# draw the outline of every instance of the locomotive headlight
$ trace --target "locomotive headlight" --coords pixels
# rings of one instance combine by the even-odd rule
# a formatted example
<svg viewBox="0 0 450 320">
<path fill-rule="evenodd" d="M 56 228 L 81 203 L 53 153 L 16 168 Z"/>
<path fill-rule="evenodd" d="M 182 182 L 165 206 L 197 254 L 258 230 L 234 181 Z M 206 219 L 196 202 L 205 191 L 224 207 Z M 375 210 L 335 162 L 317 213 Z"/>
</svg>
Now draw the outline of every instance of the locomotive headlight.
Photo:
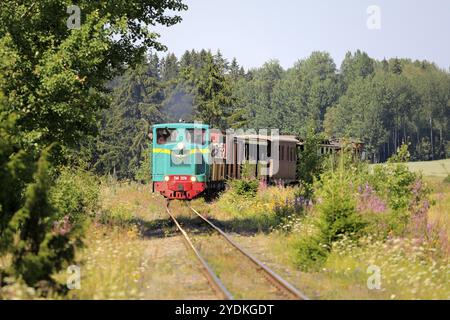
<svg viewBox="0 0 450 320">
<path fill-rule="evenodd" d="M 191 176 L 190 180 L 193 182 L 196 182 L 197 181 L 197 177 L 195 176 Z"/>
<path fill-rule="evenodd" d="M 165 176 L 164 179 L 164 181 L 168 182 L 170 178 L 168 177 L 170 176 Z"/>
</svg>

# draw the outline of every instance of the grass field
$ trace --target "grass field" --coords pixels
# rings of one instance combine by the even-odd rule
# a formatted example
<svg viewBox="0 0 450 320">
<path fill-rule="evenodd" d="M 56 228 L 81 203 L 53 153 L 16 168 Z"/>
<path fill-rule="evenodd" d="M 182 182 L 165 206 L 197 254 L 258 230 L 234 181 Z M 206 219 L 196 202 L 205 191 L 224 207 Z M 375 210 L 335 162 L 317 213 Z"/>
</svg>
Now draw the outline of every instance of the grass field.
<svg viewBox="0 0 450 320">
<path fill-rule="evenodd" d="M 450 173 L 450 158 L 445 160 L 428 161 L 420 162 L 409 162 L 408 165 L 409 169 L 414 172 L 422 172 L 424 176 L 447 177 Z"/>
<path fill-rule="evenodd" d="M 293 196 L 294 189 L 273 187 L 261 192 L 253 199 L 235 199 L 228 193 L 212 204 L 198 199 L 191 204 L 204 214 L 216 220 L 244 247 L 313 299 L 450 299 L 449 263 L 416 260 L 415 256 L 419 256 L 421 248 L 407 242 L 390 244 L 374 243 L 362 248 L 345 248 L 332 254 L 322 270 L 311 272 L 300 272 L 292 259 L 295 252 L 289 245 L 295 241 L 295 233 L 285 233 L 274 230 L 270 227 L 275 222 L 273 212 L 283 207 L 287 199 Z M 168 222 L 164 207 L 164 200 L 161 196 L 151 193 L 148 187 L 132 183 L 105 185 L 102 190 L 101 210 L 107 217 L 103 224 L 93 224 L 88 231 L 87 246 L 79 255 L 82 268 L 82 289 L 71 293 L 68 297 L 76 299 L 214 299 L 215 296 L 197 269 L 197 262 L 189 254 L 175 230 Z M 421 171 L 427 184 L 431 187 L 433 204 L 428 213 L 430 221 L 438 222 L 450 237 L 450 184 L 443 182 L 450 169 L 450 160 L 409 163 L 411 171 Z M 383 290 L 367 290 L 367 267 L 371 262 L 383 267 Z M 208 256 L 219 273 L 231 265 L 230 259 L 216 259 Z M 210 236 L 199 233 L 198 244 L 207 252 Z M 213 247 L 213 253 L 222 249 Z M 236 273 L 236 281 L 242 276 Z"/>
<path fill-rule="evenodd" d="M 221 198 L 212 214 L 220 220 L 235 222 L 226 224 L 237 231 L 232 234 L 238 242 L 297 287 L 312 299 L 450 299 L 450 266 L 448 258 L 434 259 L 432 252 L 436 248 L 428 248 L 418 244 L 415 239 L 399 237 L 385 242 L 367 238 L 361 246 L 345 244 L 333 250 L 322 269 L 312 272 L 301 272 L 295 265 L 296 251 L 294 245 L 297 240 L 298 232 L 302 233 L 301 222 L 293 224 L 299 226 L 299 231 L 291 233 L 273 232 L 260 228 L 261 220 L 266 220 L 270 223 L 271 219 L 262 219 L 269 212 L 271 202 L 277 202 L 278 194 L 288 195 L 288 190 L 278 190 L 274 188 L 259 194 L 256 203 L 252 200 L 227 199 L 227 195 Z M 435 224 L 450 240 L 450 184 L 444 181 L 450 167 L 450 160 L 428 162 L 408 163 L 409 170 L 422 173 L 425 182 L 431 189 L 432 204 L 427 214 L 429 222 Z M 380 290 L 368 289 L 367 282 L 369 275 L 367 270 L 370 265 L 380 266 L 382 283 Z M 242 231 L 249 230 L 248 234 Z"/>
<path fill-rule="evenodd" d="M 86 248 L 79 253 L 78 258 L 82 276 L 80 289 L 69 291 L 69 299 L 214 299 L 216 296 L 200 272 L 196 260 L 185 247 L 181 237 L 168 222 L 167 215 L 164 208 L 164 200 L 161 196 L 151 193 L 151 189 L 147 186 L 134 183 L 109 183 L 103 185 L 101 191 L 101 206 L 99 214 L 101 223 L 96 222 L 92 223 L 87 233 L 86 242 Z M 60 281 L 65 282 L 66 274 L 60 276 Z"/>
</svg>

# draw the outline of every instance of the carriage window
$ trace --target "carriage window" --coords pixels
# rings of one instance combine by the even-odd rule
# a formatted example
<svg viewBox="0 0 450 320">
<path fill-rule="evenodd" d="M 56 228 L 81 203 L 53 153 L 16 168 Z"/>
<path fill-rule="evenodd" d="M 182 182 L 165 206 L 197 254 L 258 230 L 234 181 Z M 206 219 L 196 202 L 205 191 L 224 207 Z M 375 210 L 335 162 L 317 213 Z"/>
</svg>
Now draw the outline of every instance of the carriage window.
<svg viewBox="0 0 450 320">
<path fill-rule="evenodd" d="M 206 142 L 206 130 L 204 129 L 187 129 L 186 132 L 186 139 L 188 143 L 195 144 L 204 145 Z"/>
<path fill-rule="evenodd" d="M 164 145 L 162 144 L 175 143 L 177 142 L 177 136 L 178 134 L 176 129 L 162 128 L 158 128 L 157 130 L 156 128 L 157 140 L 157 144 Z"/>
</svg>

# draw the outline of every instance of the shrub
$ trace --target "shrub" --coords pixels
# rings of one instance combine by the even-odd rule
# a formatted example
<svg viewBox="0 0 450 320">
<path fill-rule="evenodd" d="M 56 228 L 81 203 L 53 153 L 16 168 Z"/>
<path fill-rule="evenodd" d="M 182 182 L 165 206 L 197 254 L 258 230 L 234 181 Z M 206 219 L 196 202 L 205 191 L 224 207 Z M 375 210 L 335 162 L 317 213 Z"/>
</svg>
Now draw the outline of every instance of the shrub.
<svg viewBox="0 0 450 320">
<path fill-rule="evenodd" d="M 329 247 L 321 241 L 320 237 L 314 236 L 309 237 L 304 237 L 295 243 L 294 248 L 297 254 L 295 263 L 297 264 L 300 269 L 305 271 L 314 270 L 318 269 L 326 260 L 329 253 Z"/>
<path fill-rule="evenodd" d="M 344 237 L 356 239 L 369 234 L 383 241 L 388 236 L 403 235 L 407 233 L 414 237 L 426 235 L 426 229 L 429 225 L 426 217 L 430 203 L 428 197 L 430 190 L 419 175 L 409 171 L 406 165 L 397 163 L 391 163 L 375 166 L 371 173 L 364 164 L 351 164 L 345 156 L 340 157 L 340 167 L 334 172 L 332 167 L 315 181 L 314 187 L 316 203 L 312 220 L 315 226 L 316 232 L 312 235 L 299 239 L 297 245 L 297 262 L 302 269 L 306 269 L 320 266 L 324 260 L 333 243 Z M 406 151 L 403 147 L 400 151 Z"/>
<path fill-rule="evenodd" d="M 320 266 L 325 260 L 333 242 L 340 239 L 344 235 L 356 237 L 361 234 L 365 224 L 361 216 L 356 209 L 355 187 L 352 178 L 354 176 L 352 170 L 344 168 L 344 162 L 342 161 L 341 166 L 336 172 L 330 171 L 321 175 L 320 180 L 315 182 L 315 186 L 317 201 L 315 208 L 316 212 L 313 222 L 317 230 L 315 234 L 299 240 L 297 244 L 297 263 L 301 269 L 306 270 Z"/>
<path fill-rule="evenodd" d="M 81 170 L 65 168 L 62 171 L 50 193 L 52 204 L 58 211 L 60 220 L 65 217 L 69 218 L 70 222 L 76 224 L 81 223 L 89 216 L 93 216 L 98 206 L 98 202 L 100 190 L 100 183 L 97 177 L 91 173 Z"/>
<path fill-rule="evenodd" d="M 54 169 L 49 160 L 53 155 L 54 147 L 48 147 L 42 153 L 37 163 L 36 171 L 33 175 L 33 181 L 26 186 L 22 207 L 14 214 L 8 227 L 11 233 L 15 234 L 10 251 L 12 258 L 11 264 L 6 273 L 16 279 L 23 279 L 28 286 L 35 287 L 45 282 L 50 287 L 56 287 L 56 282 L 52 279 L 52 275 L 74 260 L 76 242 L 72 240 L 77 237 L 77 232 L 70 223 L 66 223 L 62 226 L 58 224 L 58 218 L 60 214 L 51 201 L 50 193 L 53 182 L 52 175 Z"/>
<path fill-rule="evenodd" d="M 243 180 L 252 180 L 257 178 L 259 170 L 256 164 L 252 164 L 247 161 L 242 164 L 241 176 Z"/>
<path fill-rule="evenodd" d="M 361 216 L 357 213 L 356 206 L 355 192 L 351 177 L 346 171 L 340 170 L 336 173 L 328 173 L 323 175 L 317 189 L 317 196 L 320 200 L 316 207 L 318 214 L 318 225 L 322 239 L 326 244 L 330 244 L 335 241 L 343 234 L 358 234 L 364 225 Z"/>
<path fill-rule="evenodd" d="M 152 150 L 151 146 L 148 146 L 148 147 L 142 150 L 141 153 L 141 159 L 142 159 L 137 170 L 136 169 L 135 178 L 136 180 L 142 183 L 148 183 L 152 180 L 151 173 L 151 166 L 152 154 Z"/>
<path fill-rule="evenodd" d="M 397 150 L 396 154 L 393 154 L 388 160 L 389 163 L 402 163 L 409 162 L 411 157 L 409 152 L 408 149 L 408 144 L 404 143 L 399 147 L 398 146 Z"/>
<path fill-rule="evenodd" d="M 301 183 L 306 186 L 313 184 L 314 179 L 318 178 L 323 171 L 324 160 L 325 158 L 319 151 L 319 146 L 321 142 L 322 136 L 315 134 L 313 130 L 309 130 L 304 144 L 303 149 L 298 156 L 299 159 L 297 169 L 297 175 Z"/>
<path fill-rule="evenodd" d="M 233 180 L 229 181 L 229 184 L 231 188 L 232 192 L 238 195 L 246 197 L 255 197 L 257 193 L 259 184 L 259 181 L 255 179 L 249 180 L 243 179 L 245 180 Z"/>
<path fill-rule="evenodd" d="M 411 200 L 411 188 L 415 181 L 420 178 L 416 173 L 410 172 L 407 166 L 402 164 L 389 164 L 385 165 L 375 165 L 373 174 L 368 176 L 368 181 L 371 186 L 373 186 L 379 195 L 384 195 L 391 209 L 400 211 L 400 210 L 408 208 Z"/>
</svg>

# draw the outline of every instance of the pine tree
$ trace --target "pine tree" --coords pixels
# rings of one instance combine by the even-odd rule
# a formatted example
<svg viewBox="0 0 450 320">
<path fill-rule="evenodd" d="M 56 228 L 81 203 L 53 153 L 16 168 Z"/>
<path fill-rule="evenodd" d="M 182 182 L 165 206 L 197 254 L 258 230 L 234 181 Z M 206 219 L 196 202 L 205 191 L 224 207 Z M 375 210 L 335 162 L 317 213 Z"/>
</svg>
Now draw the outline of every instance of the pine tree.
<svg viewBox="0 0 450 320">
<path fill-rule="evenodd" d="M 147 137 L 151 124 L 163 121 L 163 116 L 160 110 L 164 96 L 159 71 L 159 58 L 155 55 L 150 55 L 147 62 L 129 70 L 122 79 L 120 86 L 115 89 L 113 102 L 110 110 L 104 112 L 102 128 L 97 143 L 97 156 L 94 167 L 97 172 L 104 174 L 116 172 L 118 178 L 133 179 L 142 159 L 142 150 L 145 149 Z"/>
<path fill-rule="evenodd" d="M 197 72 L 193 71 L 186 75 L 186 80 L 193 89 L 194 99 L 194 114 L 196 119 L 215 127 L 224 129 L 229 125 L 228 121 L 228 117 L 232 115 L 233 103 L 233 99 L 230 85 L 223 73 L 222 66 L 217 65 L 214 61 L 214 59 L 210 53 L 202 52 L 199 55 L 205 54 L 203 65 Z"/>
</svg>

